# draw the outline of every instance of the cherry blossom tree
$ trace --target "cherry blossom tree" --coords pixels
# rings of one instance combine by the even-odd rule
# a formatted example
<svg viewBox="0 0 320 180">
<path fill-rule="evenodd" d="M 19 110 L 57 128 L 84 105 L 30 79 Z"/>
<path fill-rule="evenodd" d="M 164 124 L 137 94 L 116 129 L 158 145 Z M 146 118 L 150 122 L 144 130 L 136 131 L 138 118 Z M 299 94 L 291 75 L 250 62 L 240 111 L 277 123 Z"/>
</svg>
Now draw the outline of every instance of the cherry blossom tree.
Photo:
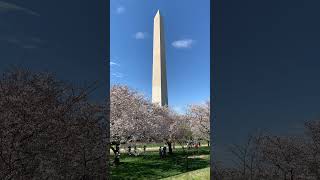
<svg viewBox="0 0 320 180">
<path fill-rule="evenodd" d="M 173 154 L 172 147 L 172 143 L 174 142 L 175 138 L 174 134 L 176 130 L 175 125 L 175 123 L 179 120 L 177 114 L 169 108 L 165 106 L 163 107 L 158 106 L 160 105 L 154 104 L 152 106 L 152 121 L 154 125 L 151 139 L 155 141 L 163 142 L 164 141 L 168 146 L 169 154 Z"/>
<path fill-rule="evenodd" d="M 159 141 L 164 141 L 168 146 L 169 154 L 173 154 L 173 147 L 172 149 L 173 143 L 175 143 L 184 144 L 186 141 L 191 139 L 191 134 L 190 123 L 188 117 L 189 116 L 179 114 L 173 110 L 168 107 L 164 106 L 165 107 L 161 107 L 157 105 L 153 105 L 152 108 L 152 121 L 154 126 L 153 127 L 152 140 Z"/>
<path fill-rule="evenodd" d="M 144 95 L 133 89 L 125 85 L 115 85 L 111 87 L 110 96 L 110 111 L 111 117 L 110 121 L 111 139 L 111 148 L 115 155 L 115 164 L 119 164 L 120 152 L 120 144 L 131 142 L 165 142 L 168 146 L 169 154 L 173 154 L 173 143 L 178 142 L 185 142 L 187 138 L 191 139 L 190 133 L 193 131 L 194 135 L 202 139 L 209 140 L 209 134 L 210 130 L 209 123 L 209 101 L 201 105 L 196 105 L 190 106 L 189 113 L 188 115 L 181 115 L 172 110 L 170 107 L 165 106 L 163 107 L 156 104 L 152 104 Z"/>
<path fill-rule="evenodd" d="M 187 110 L 187 114 L 190 121 L 191 129 L 193 136 L 195 139 L 204 140 L 208 141 L 208 145 L 209 145 L 210 137 L 210 101 L 206 101 L 206 102 L 202 104 L 198 104 L 190 105 L 189 106 Z"/>
<path fill-rule="evenodd" d="M 0 179 L 90 179 L 94 178 L 105 179 L 105 169 L 106 165 L 105 152 L 105 136 L 106 130 L 104 125 L 106 113 L 104 111 L 105 107 L 92 104 L 88 101 L 87 97 L 94 89 L 93 85 L 86 88 L 77 88 L 56 79 L 53 75 L 46 73 L 34 73 L 24 69 L 13 69 L 5 72 L 1 77 L 0 82 Z"/>
<path fill-rule="evenodd" d="M 311 173 L 318 179 L 320 179 L 320 122 L 319 120 L 317 121 L 309 121 L 305 123 L 306 130 L 306 134 L 309 139 L 309 141 L 307 141 L 307 146 L 306 151 L 308 155 L 308 158 L 305 158 L 305 161 L 310 172 Z"/>
<path fill-rule="evenodd" d="M 119 163 L 120 144 L 133 141 L 136 142 L 164 142 L 168 145 L 169 153 L 172 154 L 172 145 L 179 137 L 181 133 L 179 127 L 182 117 L 186 120 L 186 116 L 179 115 L 167 106 L 162 107 L 152 103 L 140 93 L 124 85 L 114 85 L 111 89 L 110 96 L 111 94 L 111 124 L 111 144 L 113 145 L 112 149 L 115 155 L 115 163 Z"/>
<path fill-rule="evenodd" d="M 285 136 L 265 135 L 267 134 L 261 134 L 254 136 L 250 135 L 246 143 L 242 145 L 234 145 L 229 149 L 234 156 L 235 167 L 229 170 L 233 171 L 232 178 L 241 179 L 248 179 L 252 180 L 257 179 L 291 179 L 289 180 L 298 179 L 313 179 L 313 176 L 311 176 L 307 167 L 309 157 L 308 153 L 308 148 L 303 137 Z M 226 173 L 225 176 L 230 178 L 231 174 Z"/>
<path fill-rule="evenodd" d="M 121 143 L 125 143 L 131 141 L 146 141 L 151 135 L 153 128 L 154 124 L 152 121 L 152 111 L 151 104 L 147 101 L 143 95 L 132 89 L 127 86 L 123 85 L 115 85 L 111 88 L 110 95 L 110 112 L 111 116 L 110 120 L 111 144 L 115 146 L 110 146 L 115 155 L 115 164 L 119 163 L 120 145 Z"/>
<path fill-rule="evenodd" d="M 261 153 L 261 157 L 263 161 L 272 165 L 278 169 L 281 173 L 285 180 L 288 175 L 292 179 L 293 179 L 302 172 L 304 171 L 303 160 L 306 157 L 304 151 L 304 145 L 303 140 L 297 137 L 293 137 L 287 136 L 283 137 L 279 136 L 262 136 L 259 142 L 258 141 L 259 150 Z"/>
</svg>

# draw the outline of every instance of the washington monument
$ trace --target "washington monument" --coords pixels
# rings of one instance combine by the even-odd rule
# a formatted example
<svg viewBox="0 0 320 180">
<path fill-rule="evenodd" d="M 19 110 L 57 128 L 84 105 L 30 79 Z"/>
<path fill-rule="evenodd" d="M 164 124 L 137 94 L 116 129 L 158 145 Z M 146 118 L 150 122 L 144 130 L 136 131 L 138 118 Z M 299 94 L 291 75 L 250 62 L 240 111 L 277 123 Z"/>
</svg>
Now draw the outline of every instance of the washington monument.
<svg viewBox="0 0 320 180">
<path fill-rule="evenodd" d="M 165 46 L 165 42 L 163 24 L 163 18 L 160 14 L 160 11 L 158 10 L 154 18 L 154 22 L 153 43 L 153 65 L 152 92 L 152 103 L 155 103 L 160 105 L 161 106 L 167 106 L 168 104 L 167 84 L 166 69 L 166 63 Z"/>
</svg>

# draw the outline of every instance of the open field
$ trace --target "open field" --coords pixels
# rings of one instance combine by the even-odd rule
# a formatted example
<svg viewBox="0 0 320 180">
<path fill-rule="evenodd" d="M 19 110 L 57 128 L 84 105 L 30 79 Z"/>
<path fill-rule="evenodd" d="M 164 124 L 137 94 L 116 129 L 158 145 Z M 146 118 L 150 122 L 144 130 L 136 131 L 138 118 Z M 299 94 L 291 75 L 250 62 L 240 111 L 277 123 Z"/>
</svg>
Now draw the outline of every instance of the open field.
<svg viewBox="0 0 320 180">
<path fill-rule="evenodd" d="M 210 163 L 210 154 L 209 147 L 201 147 L 197 150 L 193 148 L 189 150 L 184 151 L 180 148 L 176 148 L 173 155 L 168 155 L 165 159 L 160 159 L 158 152 L 154 152 L 150 151 L 146 152 L 146 154 L 137 156 L 129 156 L 126 154 L 121 154 L 120 160 L 121 164 L 117 167 L 113 165 L 111 169 L 111 177 L 116 180 L 119 179 L 159 179 L 166 178 L 182 174 L 188 172 L 192 171 L 209 167 Z M 200 177 L 206 173 L 199 173 Z"/>
<path fill-rule="evenodd" d="M 147 151 L 156 151 L 158 152 L 160 146 L 164 147 L 164 144 L 147 144 L 146 152 Z M 127 153 L 128 149 L 127 150 L 127 145 L 121 145 L 120 148 L 120 153 Z M 137 145 L 137 151 L 140 153 L 144 152 L 143 151 L 143 145 L 145 144 L 141 144 Z M 178 149 L 183 148 L 179 145 L 175 145 L 175 148 Z M 202 142 L 202 145 L 200 145 L 204 147 L 207 146 L 206 142 Z M 113 151 L 111 149 L 109 153 L 113 155 Z M 132 146 L 132 151 L 134 150 Z"/>
<path fill-rule="evenodd" d="M 156 151 L 158 152 L 160 145 L 158 146 L 147 146 L 146 151 Z M 120 149 L 120 153 L 127 153 L 128 151 L 129 150 L 125 147 L 121 147 Z M 137 149 L 138 152 L 141 153 L 143 152 L 143 148 L 142 146 L 138 146 Z M 179 146 L 175 146 L 176 149 L 180 149 L 183 147 Z M 110 150 L 110 154 L 114 155 L 112 154 L 114 154 L 112 150 Z M 131 150 L 133 153 L 134 149 L 134 148 L 132 148 Z M 163 148 L 163 145 L 162 146 Z"/>
</svg>

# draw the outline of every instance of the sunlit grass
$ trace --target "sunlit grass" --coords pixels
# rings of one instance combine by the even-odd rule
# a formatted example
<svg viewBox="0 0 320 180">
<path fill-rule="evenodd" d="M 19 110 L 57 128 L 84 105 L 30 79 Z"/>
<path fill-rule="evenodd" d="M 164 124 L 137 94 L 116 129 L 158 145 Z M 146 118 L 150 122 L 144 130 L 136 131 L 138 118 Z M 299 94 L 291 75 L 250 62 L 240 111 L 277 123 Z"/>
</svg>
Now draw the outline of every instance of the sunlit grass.
<svg viewBox="0 0 320 180">
<path fill-rule="evenodd" d="M 210 178 L 210 168 L 208 167 L 206 168 L 205 168 L 198 170 L 188 172 L 174 176 L 172 176 L 167 178 L 161 179 L 164 180 L 209 180 Z"/>
<path fill-rule="evenodd" d="M 129 156 L 126 154 L 121 154 L 121 158 L 120 160 L 121 164 L 117 167 L 112 165 L 112 169 L 111 173 L 112 179 L 159 179 L 178 175 L 184 173 L 204 168 L 209 167 L 209 158 L 210 156 L 209 147 L 201 147 L 198 151 L 194 149 L 188 150 L 184 153 L 182 149 L 175 149 L 174 154 L 163 159 L 159 159 L 159 154 L 157 151 L 153 152 L 146 152 L 146 154 L 137 156 Z"/>
</svg>

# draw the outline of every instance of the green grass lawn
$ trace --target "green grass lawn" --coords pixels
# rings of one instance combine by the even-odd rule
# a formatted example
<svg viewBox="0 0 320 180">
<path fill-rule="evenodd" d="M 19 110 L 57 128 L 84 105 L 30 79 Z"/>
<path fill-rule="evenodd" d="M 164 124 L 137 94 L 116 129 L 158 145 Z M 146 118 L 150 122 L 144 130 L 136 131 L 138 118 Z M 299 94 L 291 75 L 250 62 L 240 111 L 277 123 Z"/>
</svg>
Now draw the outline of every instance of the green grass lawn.
<svg viewBox="0 0 320 180">
<path fill-rule="evenodd" d="M 144 155 L 134 156 L 129 156 L 126 154 L 121 154 L 120 160 L 121 164 L 117 167 L 113 165 L 111 168 L 111 176 L 113 180 L 121 179 L 158 179 L 165 178 L 178 175 L 184 173 L 204 168 L 209 167 L 210 162 L 209 161 L 210 154 L 209 147 L 200 147 L 198 152 L 195 149 L 187 150 L 185 154 L 182 149 L 175 149 L 173 156 L 168 156 L 164 159 L 160 159 L 158 151 L 152 152 L 148 152 Z"/>
<path fill-rule="evenodd" d="M 209 180 L 210 178 L 210 169 L 208 166 L 207 168 L 199 169 L 201 170 L 196 170 L 184 173 L 179 175 L 173 176 L 167 178 L 161 179 L 164 180 Z"/>
</svg>

